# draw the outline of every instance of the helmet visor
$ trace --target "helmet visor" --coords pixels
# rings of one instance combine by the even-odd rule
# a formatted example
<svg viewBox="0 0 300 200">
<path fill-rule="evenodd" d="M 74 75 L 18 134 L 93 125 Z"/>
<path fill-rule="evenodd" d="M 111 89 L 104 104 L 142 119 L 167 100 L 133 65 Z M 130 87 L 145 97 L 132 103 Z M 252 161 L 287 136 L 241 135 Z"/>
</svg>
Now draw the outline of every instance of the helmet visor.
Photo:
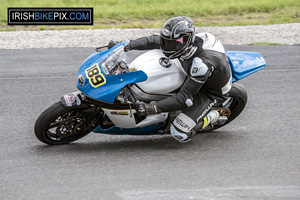
<svg viewBox="0 0 300 200">
<path fill-rule="evenodd" d="M 161 38 L 161 49 L 164 51 L 178 51 L 182 49 L 187 45 L 189 38 L 189 36 L 187 35 L 185 36 L 184 36 L 178 39 L 169 39 L 162 37 Z"/>
</svg>

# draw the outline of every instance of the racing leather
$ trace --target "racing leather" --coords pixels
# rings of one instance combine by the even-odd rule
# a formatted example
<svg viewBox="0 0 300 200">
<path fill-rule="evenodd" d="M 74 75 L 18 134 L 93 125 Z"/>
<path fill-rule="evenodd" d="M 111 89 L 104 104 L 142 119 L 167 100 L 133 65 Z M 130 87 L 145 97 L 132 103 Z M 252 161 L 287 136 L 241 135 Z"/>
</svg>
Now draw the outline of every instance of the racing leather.
<svg viewBox="0 0 300 200">
<path fill-rule="evenodd" d="M 160 49 L 160 36 L 158 35 L 153 35 L 151 36 L 139 38 L 135 40 L 130 41 L 128 45 L 130 46 L 130 50 L 147 50 L 156 49 Z"/>
</svg>

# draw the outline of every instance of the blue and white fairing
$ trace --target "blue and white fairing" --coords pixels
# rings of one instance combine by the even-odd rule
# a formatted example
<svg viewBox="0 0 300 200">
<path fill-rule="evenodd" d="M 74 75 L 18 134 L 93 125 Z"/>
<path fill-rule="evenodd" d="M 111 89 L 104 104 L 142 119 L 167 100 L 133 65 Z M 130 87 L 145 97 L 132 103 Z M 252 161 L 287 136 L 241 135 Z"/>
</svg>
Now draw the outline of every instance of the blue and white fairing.
<svg viewBox="0 0 300 200">
<path fill-rule="evenodd" d="M 87 96 L 95 100 L 110 104 L 113 104 L 118 94 L 126 85 L 146 81 L 148 77 L 144 71 L 137 69 L 132 69 L 124 73 L 120 73 L 120 62 L 123 61 L 122 56 L 124 55 L 123 48 L 128 42 L 127 41 L 117 45 L 109 50 L 91 55 L 81 66 L 79 70 L 77 84 L 78 89 Z M 168 114 L 164 113 L 148 116 L 143 120 L 137 123 L 133 115 L 136 111 L 131 109 L 125 110 L 118 110 L 105 108 L 101 108 L 114 124 L 112 127 L 104 129 L 99 125 L 93 132 L 98 133 L 123 134 L 153 134 L 157 133 L 161 123 L 167 119 Z"/>
<path fill-rule="evenodd" d="M 185 79 L 186 75 L 178 60 L 172 60 L 172 66 L 168 68 L 164 68 L 160 65 L 159 60 L 163 55 L 160 50 L 152 50 L 145 53 L 137 58 L 129 65 L 130 71 L 126 73 L 108 73 L 110 60 L 112 58 L 116 58 L 117 53 L 129 42 L 127 41 L 117 45 L 109 50 L 91 55 L 81 66 L 78 75 L 77 88 L 87 96 L 93 99 L 106 103 L 113 104 L 118 94 L 126 85 L 136 83 L 145 94 L 153 94 L 160 95 L 167 94 L 181 86 Z M 102 108 L 108 118 L 116 125 L 105 130 L 99 126 L 93 131 L 99 133 L 126 134 L 139 134 L 142 132 L 145 134 L 152 134 L 157 132 L 162 122 L 167 119 L 168 113 L 162 113 L 155 115 L 148 115 L 144 121 L 136 123 L 135 118 L 131 117 L 135 110 L 117 110 Z M 265 61 L 260 53 L 252 52 L 225 51 L 221 43 L 211 34 L 204 33 L 199 35 L 204 39 L 204 49 L 222 52 L 227 55 L 232 72 L 232 82 L 239 80 L 261 69 L 266 65 Z"/>
<path fill-rule="evenodd" d="M 93 54 L 84 61 L 80 68 L 78 73 L 77 88 L 87 96 L 91 98 L 102 102 L 111 104 L 114 103 L 115 99 L 118 94 L 126 85 L 144 81 L 147 80 L 147 75 L 142 71 L 135 71 L 113 75 L 108 74 L 101 65 L 102 65 L 107 58 L 116 53 L 119 49 L 124 47 L 129 42 L 128 41 L 121 43 L 110 49 L 102 52 L 98 52 Z"/>
</svg>

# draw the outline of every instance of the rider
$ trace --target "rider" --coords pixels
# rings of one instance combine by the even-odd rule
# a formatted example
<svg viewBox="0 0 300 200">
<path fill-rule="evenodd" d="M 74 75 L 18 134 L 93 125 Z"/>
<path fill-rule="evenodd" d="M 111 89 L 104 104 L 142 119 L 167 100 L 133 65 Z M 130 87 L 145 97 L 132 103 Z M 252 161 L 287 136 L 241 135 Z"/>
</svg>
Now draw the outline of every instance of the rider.
<svg viewBox="0 0 300 200">
<path fill-rule="evenodd" d="M 170 130 L 173 137 L 180 142 L 188 142 L 194 134 L 200 129 L 204 129 L 208 124 L 213 123 L 219 118 L 219 112 L 210 109 L 214 106 L 217 106 L 223 103 L 227 98 L 232 85 L 231 80 L 231 72 L 227 57 L 222 44 L 212 35 L 208 33 L 204 33 L 199 35 L 195 35 L 195 29 L 191 18 L 180 16 L 169 19 L 163 26 L 159 35 L 154 35 L 130 41 L 125 47 L 125 51 L 134 50 L 140 50 L 161 49 L 164 55 L 170 59 L 178 58 L 187 75 L 187 78 L 176 95 L 159 101 L 153 101 L 149 103 L 141 102 L 136 102 L 136 110 L 138 115 L 145 116 L 162 112 L 178 111 L 182 111 L 175 119 L 170 126 Z"/>
</svg>

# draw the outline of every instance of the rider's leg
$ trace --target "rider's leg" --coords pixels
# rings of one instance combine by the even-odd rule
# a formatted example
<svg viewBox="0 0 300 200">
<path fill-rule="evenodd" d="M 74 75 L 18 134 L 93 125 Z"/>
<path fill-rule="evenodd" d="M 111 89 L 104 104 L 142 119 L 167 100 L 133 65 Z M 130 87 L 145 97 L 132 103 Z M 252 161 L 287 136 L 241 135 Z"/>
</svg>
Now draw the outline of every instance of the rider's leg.
<svg viewBox="0 0 300 200">
<path fill-rule="evenodd" d="M 184 113 L 180 113 L 175 119 L 171 125 L 170 128 L 171 133 L 174 138 L 180 142 L 184 143 L 190 141 L 193 135 L 194 136 L 195 135 L 197 131 L 202 130 L 208 125 L 218 120 L 219 116 L 220 116 L 218 111 L 214 110 L 210 110 L 210 112 L 197 124 L 186 115 Z"/>
<path fill-rule="evenodd" d="M 212 107 L 220 104 L 225 99 L 220 98 L 210 95 L 204 91 L 200 91 L 199 94 L 194 97 L 194 104 L 186 109 L 175 118 L 170 127 L 170 131 L 173 137 L 180 142 L 186 142 L 190 140 L 192 136 L 196 134 L 196 130 L 205 128 L 208 124 L 213 123 L 219 118 L 219 114 L 217 111 L 211 110 Z"/>
</svg>

